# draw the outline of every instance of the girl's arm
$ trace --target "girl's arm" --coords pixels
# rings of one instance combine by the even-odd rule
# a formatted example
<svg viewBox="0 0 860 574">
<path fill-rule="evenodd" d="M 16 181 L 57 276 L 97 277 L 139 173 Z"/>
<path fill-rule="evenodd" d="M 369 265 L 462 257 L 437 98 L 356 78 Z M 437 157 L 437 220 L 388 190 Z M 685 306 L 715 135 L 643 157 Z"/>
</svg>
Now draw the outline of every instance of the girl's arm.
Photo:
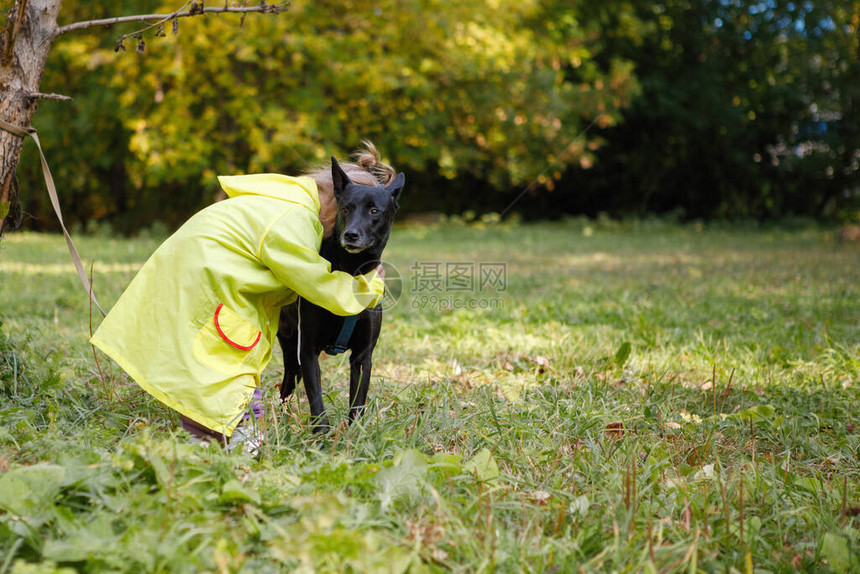
<svg viewBox="0 0 860 574">
<path fill-rule="evenodd" d="M 340 316 L 355 315 L 367 308 L 377 305 L 381 300 L 384 292 L 384 282 L 377 270 L 355 277 L 342 271 L 331 271 L 331 263 L 318 254 L 317 230 L 299 219 L 287 217 L 281 220 L 266 236 L 261 244 L 260 259 L 275 275 L 285 285 L 307 300 Z"/>
</svg>

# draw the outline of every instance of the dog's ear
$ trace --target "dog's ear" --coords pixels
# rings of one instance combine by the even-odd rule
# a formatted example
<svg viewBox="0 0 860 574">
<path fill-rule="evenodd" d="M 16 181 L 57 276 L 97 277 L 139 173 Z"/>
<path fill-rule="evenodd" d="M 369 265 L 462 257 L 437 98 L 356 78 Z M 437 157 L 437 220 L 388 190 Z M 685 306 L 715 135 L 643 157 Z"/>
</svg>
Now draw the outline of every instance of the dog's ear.
<svg viewBox="0 0 860 574">
<path fill-rule="evenodd" d="M 405 176 L 402 172 L 397 174 L 394 180 L 385 187 L 386 191 L 388 191 L 391 195 L 396 205 L 397 204 L 402 191 L 405 184 Z"/>
<path fill-rule="evenodd" d="M 335 157 L 331 156 L 332 164 L 332 174 L 333 190 L 336 198 L 351 182 L 347 175 L 339 165 Z"/>
</svg>

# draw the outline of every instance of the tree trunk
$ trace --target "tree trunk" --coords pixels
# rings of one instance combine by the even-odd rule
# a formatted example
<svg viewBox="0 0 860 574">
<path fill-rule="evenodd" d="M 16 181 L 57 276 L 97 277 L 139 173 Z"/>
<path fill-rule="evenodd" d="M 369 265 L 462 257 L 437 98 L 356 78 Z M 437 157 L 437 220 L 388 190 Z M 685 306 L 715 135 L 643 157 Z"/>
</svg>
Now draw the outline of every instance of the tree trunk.
<svg viewBox="0 0 860 574">
<path fill-rule="evenodd" d="M 29 126 L 37 107 L 37 97 L 43 71 L 57 31 L 57 18 L 62 0 L 17 0 L 9 12 L 0 45 L 0 118 L 11 124 L 22 127 Z M 23 139 L 0 128 L 0 211 L 6 204 L 13 212 L 18 208 L 17 187 L 15 173 L 23 146 Z M 0 235 L 7 224 L 8 217 L 0 222 Z"/>
</svg>

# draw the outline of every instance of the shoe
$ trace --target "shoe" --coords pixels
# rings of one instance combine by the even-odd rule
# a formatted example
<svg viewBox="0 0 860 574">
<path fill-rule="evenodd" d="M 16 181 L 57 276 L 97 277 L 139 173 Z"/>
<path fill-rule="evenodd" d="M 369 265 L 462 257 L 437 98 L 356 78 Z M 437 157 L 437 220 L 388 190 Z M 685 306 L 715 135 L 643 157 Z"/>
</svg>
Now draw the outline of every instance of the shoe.
<svg viewBox="0 0 860 574">
<path fill-rule="evenodd" d="M 257 426 L 252 424 L 249 425 L 247 420 L 238 425 L 231 436 L 227 445 L 227 451 L 231 452 L 240 447 L 243 453 L 250 456 L 255 457 L 259 454 L 259 450 L 263 442 L 264 438 L 262 432 L 255 428 L 248 428 Z"/>
<path fill-rule="evenodd" d="M 202 448 L 209 448 L 212 442 L 207 438 L 203 438 L 192 434 L 188 442 L 188 443 Z"/>
</svg>

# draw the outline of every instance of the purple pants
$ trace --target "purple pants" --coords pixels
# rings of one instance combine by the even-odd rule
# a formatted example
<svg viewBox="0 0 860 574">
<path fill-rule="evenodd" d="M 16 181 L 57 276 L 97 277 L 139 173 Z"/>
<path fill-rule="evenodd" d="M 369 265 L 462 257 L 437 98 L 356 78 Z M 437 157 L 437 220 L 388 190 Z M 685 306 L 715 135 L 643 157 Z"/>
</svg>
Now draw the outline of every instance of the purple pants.
<svg viewBox="0 0 860 574">
<path fill-rule="evenodd" d="M 219 433 L 194 421 L 183 415 L 180 415 L 181 427 L 191 435 L 203 440 L 217 441 L 223 445 L 227 445 L 228 439 L 221 433 Z M 259 421 L 263 414 L 263 410 L 262 391 L 258 386 L 254 391 L 249 407 L 249 411 L 244 414 L 241 424 L 245 424 L 253 416 L 255 423 Z"/>
</svg>

